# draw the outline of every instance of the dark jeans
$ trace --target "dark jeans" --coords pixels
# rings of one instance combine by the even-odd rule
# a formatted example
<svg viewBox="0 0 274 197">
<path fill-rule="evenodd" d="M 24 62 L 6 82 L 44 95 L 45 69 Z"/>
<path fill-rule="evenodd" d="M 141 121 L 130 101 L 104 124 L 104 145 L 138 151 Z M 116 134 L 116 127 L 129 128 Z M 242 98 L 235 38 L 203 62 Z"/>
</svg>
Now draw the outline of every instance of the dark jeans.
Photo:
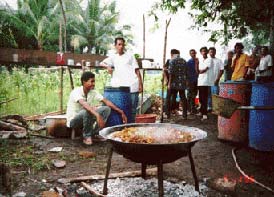
<svg viewBox="0 0 274 197">
<path fill-rule="evenodd" d="M 171 111 L 176 109 L 177 108 L 176 104 L 176 100 L 178 91 L 175 93 L 171 94 L 171 90 L 167 90 L 166 103 L 166 112 L 167 116 L 170 116 Z M 176 96 L 175 97 L 175 98 L 172 97 Z"/>
<path fill-rule="evenodd" d="M 73 128 L 79 128 L 83 129 L 83 136 L 84 138 L 93 136 L 97 134 L 98 134 L 99 129 L 98 125 L 96 121 L 96 117 L 88 112 L 87 110 L 83 109 L 70 121 L 70 127 Z M 104 121 L 105 122 L 106 122 L 108 117 L 109 117 L 111 110 L 108 106 L 101 106 L 96 110 L 102 117 Z"/>
<path fill-rule="evenodd" d="M 170 104 L 175 102 L 176 104 L 176 99 L 178 91 L 179 93 L 180 99 L 182 103 L 183 111 L 183 117 L 185 117 L 186 119 L 187 115 L 187 101 L 185 93 L 185 89 L 181 90 L 171 89 L 170 92 L 171 98 L 171 102 L 168 103 L 168 107 L 170 110 Z"/>
<path fill-rule="evenodd" d="M 200 86 L 198 87 L 199 91 L 199 99 L 201 106 L 200 111 L 202 114 L 203 115 L 207 115 L 207 111 L 208 99 L 208 92 L 209 86 Z"/>
<path fill-rule="evenodd" d="M 129 123 L 133 123 L 135 122 L 135 118 L 137 113 L 137 109 L 139 100 L 139 92 L 134 92 L 136 93 L 130 93 L 131 97 L 131 114 L 132 112 L 131 116 L 132 120 L 128 120 Z"/>
<path fill-rule="evenodd" d="M 188 96 L 187 94 L 188 100 L 189 111 L 193 113 L 196 113 L 195 99 L 198 91 L 197 86 L 197 82 L 193 82 L 195 83 L 189 83 Z"/>
</svg>

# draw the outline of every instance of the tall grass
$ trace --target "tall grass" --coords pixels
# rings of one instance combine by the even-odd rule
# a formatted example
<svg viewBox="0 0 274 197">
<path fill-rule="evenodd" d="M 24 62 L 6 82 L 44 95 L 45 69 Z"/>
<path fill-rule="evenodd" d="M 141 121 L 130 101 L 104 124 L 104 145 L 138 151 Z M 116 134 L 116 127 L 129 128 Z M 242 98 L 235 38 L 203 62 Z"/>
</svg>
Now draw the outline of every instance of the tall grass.
<svg viewBox="0 0 274 197">
<path fill-rule="evenodd" d="M 24 69 L 14 68 L 12 74 L 2 68 L 0 75 L 0 102 L 15 98 L 13 101 L 0 105 L 0 116 L 11 114 L 28 115 L 42 114 L 59 110 L 60 102 L 59 91 L 60 93 L 60 70 L 51 71 L 41 70 L 33 70 L 30 72 L 26 73 Z M 161 88 L 161 73 L 158 74 L 146 75 L 144 85 L 145 93 L 156 94 L 160 92 Z M 105 70 L 93 70 L 96 76 L 96 89 L 103 95 L 104 87 L 111 78 Z M 63 81 L 63 108 L 66 109 L 67 102 L 71 89 L 69 75 L 67 71 L 65 71 Z M 76 87 L 81 85 L 80 78 L 82 71 L 80 70 L 73 70 L 73 75 L 74 86 Z"/>
</svg>

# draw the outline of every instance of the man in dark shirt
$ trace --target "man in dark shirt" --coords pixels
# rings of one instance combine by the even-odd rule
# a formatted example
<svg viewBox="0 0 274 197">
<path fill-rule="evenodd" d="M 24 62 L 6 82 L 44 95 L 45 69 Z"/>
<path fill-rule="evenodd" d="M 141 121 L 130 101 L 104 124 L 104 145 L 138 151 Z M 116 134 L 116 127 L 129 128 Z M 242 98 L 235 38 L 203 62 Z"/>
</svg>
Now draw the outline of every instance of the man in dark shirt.
<svg viewBox="0 0 274 197">
<path fill-rule="evenodd" d="M 172 99 L 176 99 L 177 92 L 179 92 L 180 98 L 182 103 L 183 111 L 183 118 L 187 120 L 187 101 L 185 93 L 185 91 L 188 85 L 189 81 L 188 74 L 188 70 L 186 62 L 183 58 L 180 58 L 180 52 L 177 50 L 171 58 L 168 71 L 169 75 L 169 79 L 168 88 L 169 89 L 171 93 Z"/>
<path fill-rule="evenodd" d="M 232 62 L 232 60 L 234 53 L 233 51 L 228 51 L 227 55 L 227 59 L 225 59 L 224 64 L 224 74 L 225 72 L 224 77 L 225 77 L 224 80 L 225 81 L 231 80 L 231 78 L 233 71 L 231 66 Z"/>
<path fill-rule="evenodd" d="M 171 112 L 176 114 L 177 104 L 176 100 L 177 96 L 177 92 L 172 95 L 171 94 L 170 89 L 167 88 L 166 95 L 166 104 L 165 102 L 166 108 L 166 113 L 168 120 L 170 117 Z M 168 59 L 165 64 L 164 67 L 164 77 L 165 85 L 168 86 L 169 80 L 169 75 L 168 71 L 170 62 L 170 59 Z M 175 54 L 178 53 L 178 50 L 175 49 L 171 49 L 170 53 L 171 57 Z M 175 99 L 172 98 L 172 96 L 175 96 Z"/>
<path fill-rule="evenodd" d="M 198 70 L 198 66 L 199 62 L 197 57 L 196 59 L 196 51 L 193 49 L 192 48 L 189 52 L 189 53 L 191 57 L 188 61 L 187 63 L 189 80 L 188 96 L 188 104 L 190 113 L 193 114 L 197 113 L 196 107 L 195 104 L 195 100 L 197 93 L 197 88 Z"/>
</svg>

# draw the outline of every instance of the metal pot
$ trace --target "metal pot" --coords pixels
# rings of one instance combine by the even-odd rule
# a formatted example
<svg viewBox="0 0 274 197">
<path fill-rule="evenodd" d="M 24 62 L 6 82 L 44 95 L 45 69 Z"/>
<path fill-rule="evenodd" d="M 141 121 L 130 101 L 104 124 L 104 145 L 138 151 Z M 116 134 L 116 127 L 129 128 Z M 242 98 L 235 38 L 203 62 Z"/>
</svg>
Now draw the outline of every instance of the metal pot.
<svg viewBox="0 0 274 197">
<path fill-rule="evenodd" d="M 174 161 L 182 157 L 187 155 L 192 146 L 198 141 L 202 139 L 206 138 L 207 134 L 206 132 L 197 128 L 184 126 L 176 124 L 162 123 L 132 123 L 134 124 L 116 125 L 118 126 L 109 127 L 105 128 L 98 133 L 110 142 L 113 146 L 114 151 L 135 162 L 139 163 L 156 164 L 160 161 L 163 163 L 169 163 Z M 192 141 L 184 143 L 157 144 L 132 143 L 123 142 L 113 139 L 108 135 L 116 131 L 120 131 L 126 127 L 152 127 L 150 126 L 159 127 L 166 127 L 171 128 L 169 127 L 175 128 L 182 131 L 189 132 L 195 137 Z M 167 132 L 171 132 L 169 129 Z"/>
</svg>

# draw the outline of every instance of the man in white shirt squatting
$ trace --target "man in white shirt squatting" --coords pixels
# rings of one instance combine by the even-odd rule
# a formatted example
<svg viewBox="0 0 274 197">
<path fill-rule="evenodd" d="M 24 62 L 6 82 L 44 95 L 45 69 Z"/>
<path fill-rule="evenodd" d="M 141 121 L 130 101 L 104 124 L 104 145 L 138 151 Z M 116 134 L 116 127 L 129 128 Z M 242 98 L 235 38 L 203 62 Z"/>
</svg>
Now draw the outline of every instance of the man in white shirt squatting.
<svg viewBox="0 0 274 197">
<path fill-rule="evenodd" d="M 110 101 L 105 98 L 99 93 L 95 89 L 94 91 L 95 85 L 95 75 L 91 72 L 84 72 L 81 77 L 82 86 L 75 88 L 70 94 L 67 106 L 67 110 L 66 114 L 67 118 L 67 127 L 74 128 L 81 128 L 83 131 L 83 143 L 87 145 L 92 145 L 92 137 L 95 137 L 99 130 L 104 127 L 112 109 L 118 112 L 122 116 L 123 123 L 127 123 L 127 118 L 124 112 L 116 106 Z M 107 106 L 102 106 L 102 102 Z"/>
</svg>

